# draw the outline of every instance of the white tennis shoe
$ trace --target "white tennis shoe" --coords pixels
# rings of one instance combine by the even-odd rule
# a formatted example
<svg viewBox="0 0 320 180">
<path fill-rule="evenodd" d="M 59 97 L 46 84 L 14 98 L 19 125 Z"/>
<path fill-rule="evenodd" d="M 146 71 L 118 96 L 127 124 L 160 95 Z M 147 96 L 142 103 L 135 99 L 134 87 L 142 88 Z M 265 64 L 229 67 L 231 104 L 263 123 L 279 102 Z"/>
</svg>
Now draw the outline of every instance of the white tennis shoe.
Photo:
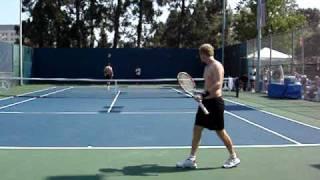
<svg viewBox="0 0 320 180">
<path fill-rule="evenodd" d="M 197 167 L 196 161 L 194 160 L 192 160 L 188 158 L 188 159 L 185 160 L 180 162 L 177 162 L 176 167 L 179 168 L 187 168 L 196 169 Z"/>
<path fill-rule="evenodd" d="M 236 157 L 235 158 L 231 157 L 229 158 L 224 162 L 223 167 L 224 168 L 230 168 L 237 167 L 240 163 L 240 159 Z"/>
</svg>

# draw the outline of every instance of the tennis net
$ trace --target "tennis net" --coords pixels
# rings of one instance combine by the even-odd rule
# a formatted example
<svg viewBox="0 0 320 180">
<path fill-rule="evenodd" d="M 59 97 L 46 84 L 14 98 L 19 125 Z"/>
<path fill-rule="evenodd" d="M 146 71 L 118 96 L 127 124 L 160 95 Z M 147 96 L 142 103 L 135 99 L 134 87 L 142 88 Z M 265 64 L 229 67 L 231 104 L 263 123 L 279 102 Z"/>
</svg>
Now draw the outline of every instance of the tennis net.
<svg viewBox="0 0 320 180">
<path fill-rule="evenodd" d="M 68 78 L 18 78 L 12 77 L 10 78 L 0 78 L 1 85 L 0 90 L 0 98 L 11 97 L 26 97 L 49 98 L 114 98 L 114 94 L 121 93 L 121 98 L 188 98 L 180 88 L 176 79 L 114 79 L 110 80 L 100 79 L 88 79 L 84 78 L 80 79 Z M 235 96 L 235 93 L 227 86 L 231 84 L 226 77 L 223 89 L 226 91 L 226 96 Z M 195 81 L 200 91 L 203 86 L 203 79 L 197 78 Z M 22 81 L 24 85 L 17 85 Z"/>
</svg>

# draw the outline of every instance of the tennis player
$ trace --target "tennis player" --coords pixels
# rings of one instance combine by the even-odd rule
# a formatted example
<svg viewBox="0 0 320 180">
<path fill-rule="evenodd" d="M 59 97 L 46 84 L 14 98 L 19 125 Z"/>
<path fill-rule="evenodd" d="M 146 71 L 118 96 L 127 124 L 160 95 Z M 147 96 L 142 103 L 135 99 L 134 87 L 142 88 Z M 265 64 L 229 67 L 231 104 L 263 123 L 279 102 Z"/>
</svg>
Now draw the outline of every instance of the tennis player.
<svg viewBox="0 0 320 180">
<path fill-rule="evenodd" d="M 106 67 L 105 65 L 104 71 L 104 75 L 107 80 L 108 80 L 112 79 L 114 75 L 113 70 L 111 64 L 112 63 L 108 63 Z M 109 81 L 107 84 L 109 89 L 110 83 Z"/>
<path fill-rule="evenodd" d="M 203 75 L 205 80 L 204 85 L 205 94 L 196 98 L 200 100 L 201 98 L 203 103 L 210 113 L 206 116 L 199 107 L 196 116 L 193 131 L 192 147 L 191 149 L 190 156 L 185 160 L 177 163 L 175 167 L 182 168 L 197 168 L 196 159 L 196 153 L 198 148 L 202 133 L 203 129 L 206 128 L 210 130 L 214 130 L 218 136 L 224 143 L 229 153 L 229 158 L 224 162 L 223 167 L 228 168 L 236 167 L 240 163 L 240 159 L 238 158 L 233 146 L 232 140 L 224 128 L 224 101 L 222 97 L 222 89 L 224 77 L 224 69 L 221 63 L 214 59 L 214 48 L 209 44 L 204 44 L 200 46 L 199 51 L 201 62 L 206 64 Z"/>
</svg>

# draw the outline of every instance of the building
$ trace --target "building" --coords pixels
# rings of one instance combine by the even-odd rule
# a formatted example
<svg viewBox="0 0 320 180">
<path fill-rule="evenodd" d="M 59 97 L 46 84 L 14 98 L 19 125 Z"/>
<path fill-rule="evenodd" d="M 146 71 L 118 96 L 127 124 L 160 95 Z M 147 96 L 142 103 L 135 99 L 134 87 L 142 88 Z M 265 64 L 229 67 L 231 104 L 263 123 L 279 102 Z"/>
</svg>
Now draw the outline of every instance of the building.
<svg viewBox="0 0 320 180">
<path fill-rule="evenodd" d="M 13 43 L 17 41 L 15 40 L 19 38 L 19 35 L 16 34 L 15 27 L 17 25 L 0 25 L 0 41 L 4 42 Z"/>
</svg>

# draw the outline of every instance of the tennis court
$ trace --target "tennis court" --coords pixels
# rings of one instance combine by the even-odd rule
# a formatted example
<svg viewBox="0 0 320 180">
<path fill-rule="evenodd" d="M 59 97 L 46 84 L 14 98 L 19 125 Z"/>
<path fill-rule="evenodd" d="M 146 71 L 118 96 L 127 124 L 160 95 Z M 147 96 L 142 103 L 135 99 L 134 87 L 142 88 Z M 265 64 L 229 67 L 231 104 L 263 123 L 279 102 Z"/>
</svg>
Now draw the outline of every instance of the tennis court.
<svg viewBox="0 0 320 180">
<path fill-rule="evenodd" d="M 205 131 L 203 135 L 199 155 L 199 168 L 193 171 L 175 169 L 175 162 L 185 158 L 189 152 L 194 118 L 197 106 L 193 99 L 188 97 L 172 84 L 164 86 L 132 84 L 123 86 L 106 88 L 105 86 L 52 86 L 39 89 L 17 96 L 13 96 L 0 99 L 0 156 L 2 175 L 6 179 L 46 179 L 50 180 L 79 179 L 91 180 L 110 179 L 186 179 L 219 177 L 244 179 L 247 177 L 265 179 L 298 179 L 306 176 L 315 179 L 319 176 L 319 164 L 320 160 L 317 155 L 320 143 L 320 128 L 315 126 L 254 108 L 234 101 L 236 99 L 226 97 L 225 125 L 235 144 L 243 163 L 238 168 L 226 170 L 220 168 L 227 154 L 221 141 L 211 131 Z M 306 174 L 294 172 L 297 167 Z M 264 174 L 265 178 L 259 178 L 260 174 Z M 270 169 L 274 170 L 272 174 L 268 173 Z M 282 174 L 289 172 L 293 174 Z"/>
<path fill-rule="evenodd" d="M 0 20 L 0 180 L 193 180 L 197 179 L 248 180 L 319 180 L 320 174 L 320 56 L 318 46 L 320 31 L 320 13 L 311 2 L 306 4 L 313 9 L 305 9 L 300 2 L 284 0 L 273 1 L 259 0 L 173 0 L 61 0 L 57 1 L 41 0 L 19 0 L 19 7 L 16 1 L 3 1 L 0 5 L 11 14 L 1 14 L 6 20 L 17 19 L 10 23 Z M 196 113 L 199 106 L 204 114 L 215 113 L 210 103 L 220 96 L 220 81 L 223 77 L 224 125 L 234 144 L 237 157 L 241 158 L 241 164 L 235 168 L 226 169 L 221 167 L 228 157 L 236 157 L 233 152 L 231 156 L 214 131 L 204 130 L 197 155 L 197 169 L 178 169 L 175 164 L 189 157 Z M 214 98 L 211 102 L 205 100 L 201 101 L 203 97 Z M 240 161 L 236 158 L 230 158 L 236 164 Z M 194 79 L 199 89 L 194 90 Z M 207 123 L 203 116 L 200 123 Z M 16 2 L 16 7 L 12 7 L 11 2 Z"/>
</svg>

